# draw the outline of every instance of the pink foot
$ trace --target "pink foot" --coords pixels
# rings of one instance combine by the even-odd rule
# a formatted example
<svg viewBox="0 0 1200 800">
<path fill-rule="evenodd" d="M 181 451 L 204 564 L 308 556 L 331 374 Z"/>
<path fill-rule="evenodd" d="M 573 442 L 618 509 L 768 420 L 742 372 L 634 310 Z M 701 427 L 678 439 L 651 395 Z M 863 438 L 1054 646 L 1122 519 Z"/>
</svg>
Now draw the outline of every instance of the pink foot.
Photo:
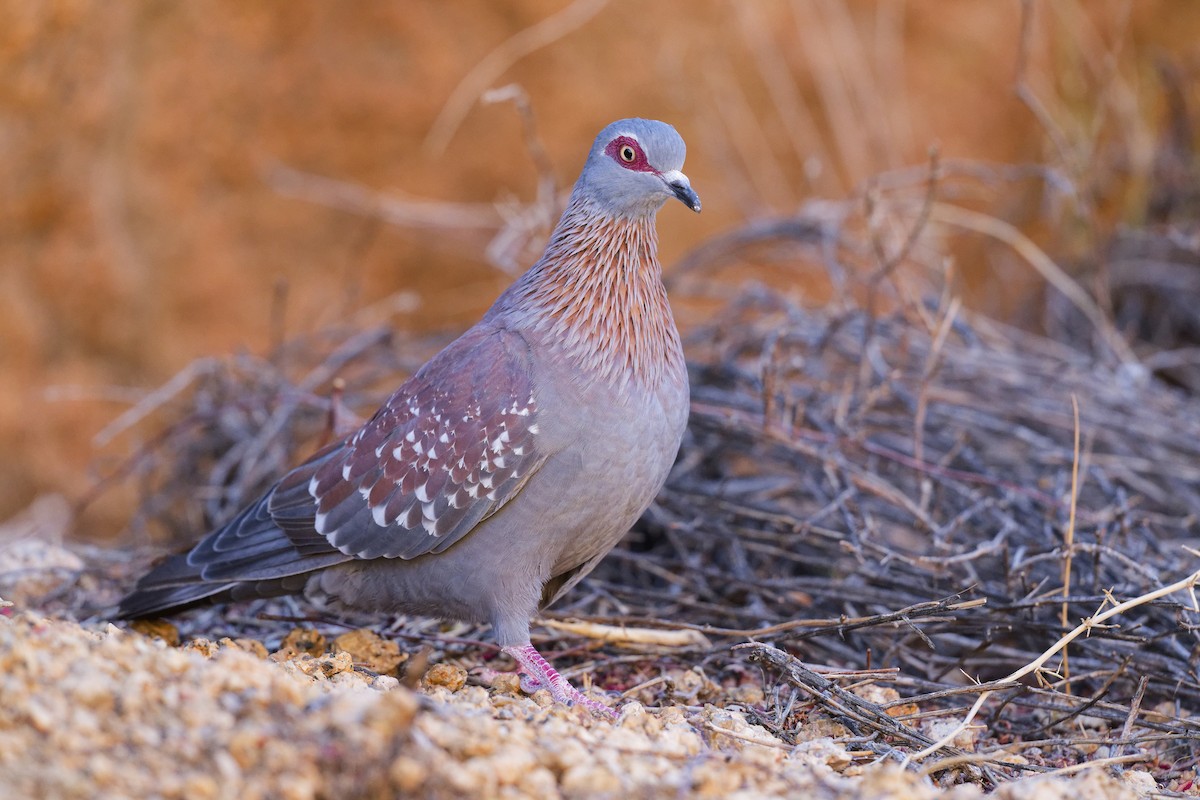
<svg viewBox="0 0 1200 800">
<path fill-rule="evenodd" d="M 578 690 L 565 678 L 553 668 L 550 663 L 530 644 L 522 646 L 511 646 L 503 648 L 504 652 L 516 660 L 520 668 L 520 678 L 522 690 L 529 693 L 545 688 L 549 690 L 554 700 L 567 705 L 582 704 L 595 714 L 611 720 L 616 720 L 618 716 L 615 711 L 588 697 Z"/>
<path fill-rule="evenodd" d="M 543 688 L 549 688 L 526 673 L 519 670 L 515 672 L 519 681 L 521 690 L 527 694 L 532 694 Z M 484 684 L 492 684 L 498 677 L 512 675 L 515 671 L 481 668 L 475 673 Z"/>
</svg>

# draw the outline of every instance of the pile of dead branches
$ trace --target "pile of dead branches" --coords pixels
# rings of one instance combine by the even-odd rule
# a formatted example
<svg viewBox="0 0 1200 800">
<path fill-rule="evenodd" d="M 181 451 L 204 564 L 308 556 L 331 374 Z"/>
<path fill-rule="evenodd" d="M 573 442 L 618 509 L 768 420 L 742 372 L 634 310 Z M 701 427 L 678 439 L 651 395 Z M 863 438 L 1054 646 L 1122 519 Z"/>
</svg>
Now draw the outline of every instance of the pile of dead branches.
<svg viewBox="0 0 1200 800">
<path fill-rule="evenodd" d="M 1169 740 L 1167 761 L 1195 762 L 1200 725 L 1175 719 L 1171 709 L 1195 709 L 1200 700 L 1195 599 L 1185 588 L 1134 606 L 1062 644 L 1060 636 L 1122 602 L 1147 596 L 1195 574 L 1200 480 L 1200 402 L 1126 366 L 1108 367 L 1045 341 L 941 310 L 916 320 L 902 312 L 876 318 L 855 309 L 833 318 L 792 306 L 778 293 L 762 289 L 745 295 L 710 325 L 692 335 L 694 411 L 683 453 L 665 492 L 635 533 L 606 561 L 567 613 L 589 614 L 597 621 L 692 627 L 719 641 L 749 639 L 782 647 L 811 662 L 855 669 L 896 668 L 888 683 L 929 710 L 966 709 L 984 690 L 1002 698 L 987 706 L 986 729 L 1022 742 L 1065 743 L 1060 732 L 1081 715 L 1107 721 L 1112 745 Z M 879 707 L 872 721 L 853 714 L 825 687 L 809 681 L 803 689 L 857 733 L 897 740 L 895 722 Z M 795 677 L 783 654 L 756 655 Z M 909 754 L 932 743 L 915 735 L 904 741 Z"/>
<path fill-rule="evenodd" d="M 594 599 L 595 608 L 706 625 L 706 631 L 779 642 L 807 641 L 804 650 L 836 664 L 900 664 L 906 673 L 943 681 L 964 670 L 972 676 L 995 677 L 1031 659 L 1065 630 L 1119 598 L 1136 597 L 1189 575 L 1199 564 L 1184 546 L 1197 543 L 1194 510 L 1200 507 L 1200 403 L 1127 368 L 1109 369 L 1044 342 L 963 318 L 936 318 L 932 330 L 899 314 L 877 319 L 855 311 L 833 319 L 791 306 L 776 292 L 761 290 L 744 296 L 712 325 L 693 334 L 693 416 L 683 453 L 666 490 L 639 530 L 599 573 L 612 600 Z M 1115 670 L 1150 677 L 1150 688 L 1162 696 L 1198 698 L 1196 615 L 1178 595 L 1139 609 L 1117 627 L 1097 631 L 1071 648 L 1069 671 L 1105 681 Z M 858 632 L 859 625 L 838 624 L 838 636 L 815 635 L 804 618 L 861 618 L 952 596 L 988 603 L 940 620 Z M 1078 403 L 1080 446 L 1076 455 L 1073 400 Z M 1076 512 L 1072 521 L 1072 483 L 1076 469 Z"/>
</svg>

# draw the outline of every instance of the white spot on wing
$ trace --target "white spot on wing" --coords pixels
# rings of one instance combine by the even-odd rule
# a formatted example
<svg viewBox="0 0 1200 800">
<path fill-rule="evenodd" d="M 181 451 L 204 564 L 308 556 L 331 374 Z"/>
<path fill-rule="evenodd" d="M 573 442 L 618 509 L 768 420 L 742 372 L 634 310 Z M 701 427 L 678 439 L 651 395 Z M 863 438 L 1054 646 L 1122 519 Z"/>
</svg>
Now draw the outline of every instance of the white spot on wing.
<svg viewBox="0 0 1200 800">
<path fill-rule="evenodd" d="M 412 515 L 416 508 L 415 506 L 410 506 L 403 514 L 398 517 L 396 521 L 398 525 L 407 529 L 411 529 L 414 525 L 414 521 Z"/>
</svg>

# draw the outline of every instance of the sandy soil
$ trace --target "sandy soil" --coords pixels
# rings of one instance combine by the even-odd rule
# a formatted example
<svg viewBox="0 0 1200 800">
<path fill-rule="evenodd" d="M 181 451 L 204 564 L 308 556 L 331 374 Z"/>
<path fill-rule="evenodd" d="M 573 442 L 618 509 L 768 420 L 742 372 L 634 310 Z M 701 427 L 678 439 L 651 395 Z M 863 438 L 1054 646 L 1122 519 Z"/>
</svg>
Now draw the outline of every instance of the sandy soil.
<svg viewBox="0 0 1200 800">
<path fill-rule="evenodd" d="M 791 747 L 737 713 L 710 705 L 648 709 L 636 702 L 625 703 L 615 724 L 551 703 L 547 696 L 521 696 L 509 680 L 492 689 L 466 684 L 466 670 L 452 664 L 432 665 L 417 692 L 361 666 L 393 651 L 368 631 L 347 640 L 353 649 L 312 657 L 299 636 L 269 657 L 260 642 L 196 641 L 180 646 L 110 625 L 85 626 L 9 606 L 0 615 L 0 768 L 12 797 L 343 798 L 405 796 L 546 798 L 703 796 L 708 797 L 914 798 L 982 796 L 974 784 L 941 789 L 916 772 L 865 760 L 825 735 Z M 1070 775 L 1027 778 L 999 787 L 996 798 L 1135 798 L 1155 789 L 1146 774 L 1131 770 L 1118 780 L 1097 767 Z"/>
</svg>

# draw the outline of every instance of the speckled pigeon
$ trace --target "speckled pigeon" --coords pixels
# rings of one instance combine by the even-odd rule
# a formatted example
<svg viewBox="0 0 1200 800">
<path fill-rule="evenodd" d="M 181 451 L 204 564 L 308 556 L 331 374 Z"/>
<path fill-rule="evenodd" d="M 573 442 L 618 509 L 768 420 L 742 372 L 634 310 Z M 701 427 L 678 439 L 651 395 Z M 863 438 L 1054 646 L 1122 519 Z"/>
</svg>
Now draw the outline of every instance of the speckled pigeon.
<svg viewBox="0 0 1200 800">
<path fill-rule="evenodd" d="M 688 414 L 689 392 L 681 344 L 661 279 L 654 215 L 672 197 L 699 213 L 701 202 L 682 171 L 686 145 L 672 126 L 652 120 L 626 119 L 611 123 L 596 138 L 568 204 L 540 260 L 501 295 L 481 321 L 422 366 L 358 431 L 321 450 L 189 552 L 169 558 L 144 576 L 120 605 L 121 617 L 138 617 L 166 613 L 202 599 L 242 599 L 298 592 L 351 607 L 489 622 L 503 650 L 518 662 L 526 690 L 545 686 L 560 703 L 582 702 L 598 713 L 613 712 L 575 689 L 530 645 L 529 618 L 584 577 L 635 522 L 663 485 L 678 449 Z"/>
</svg>

